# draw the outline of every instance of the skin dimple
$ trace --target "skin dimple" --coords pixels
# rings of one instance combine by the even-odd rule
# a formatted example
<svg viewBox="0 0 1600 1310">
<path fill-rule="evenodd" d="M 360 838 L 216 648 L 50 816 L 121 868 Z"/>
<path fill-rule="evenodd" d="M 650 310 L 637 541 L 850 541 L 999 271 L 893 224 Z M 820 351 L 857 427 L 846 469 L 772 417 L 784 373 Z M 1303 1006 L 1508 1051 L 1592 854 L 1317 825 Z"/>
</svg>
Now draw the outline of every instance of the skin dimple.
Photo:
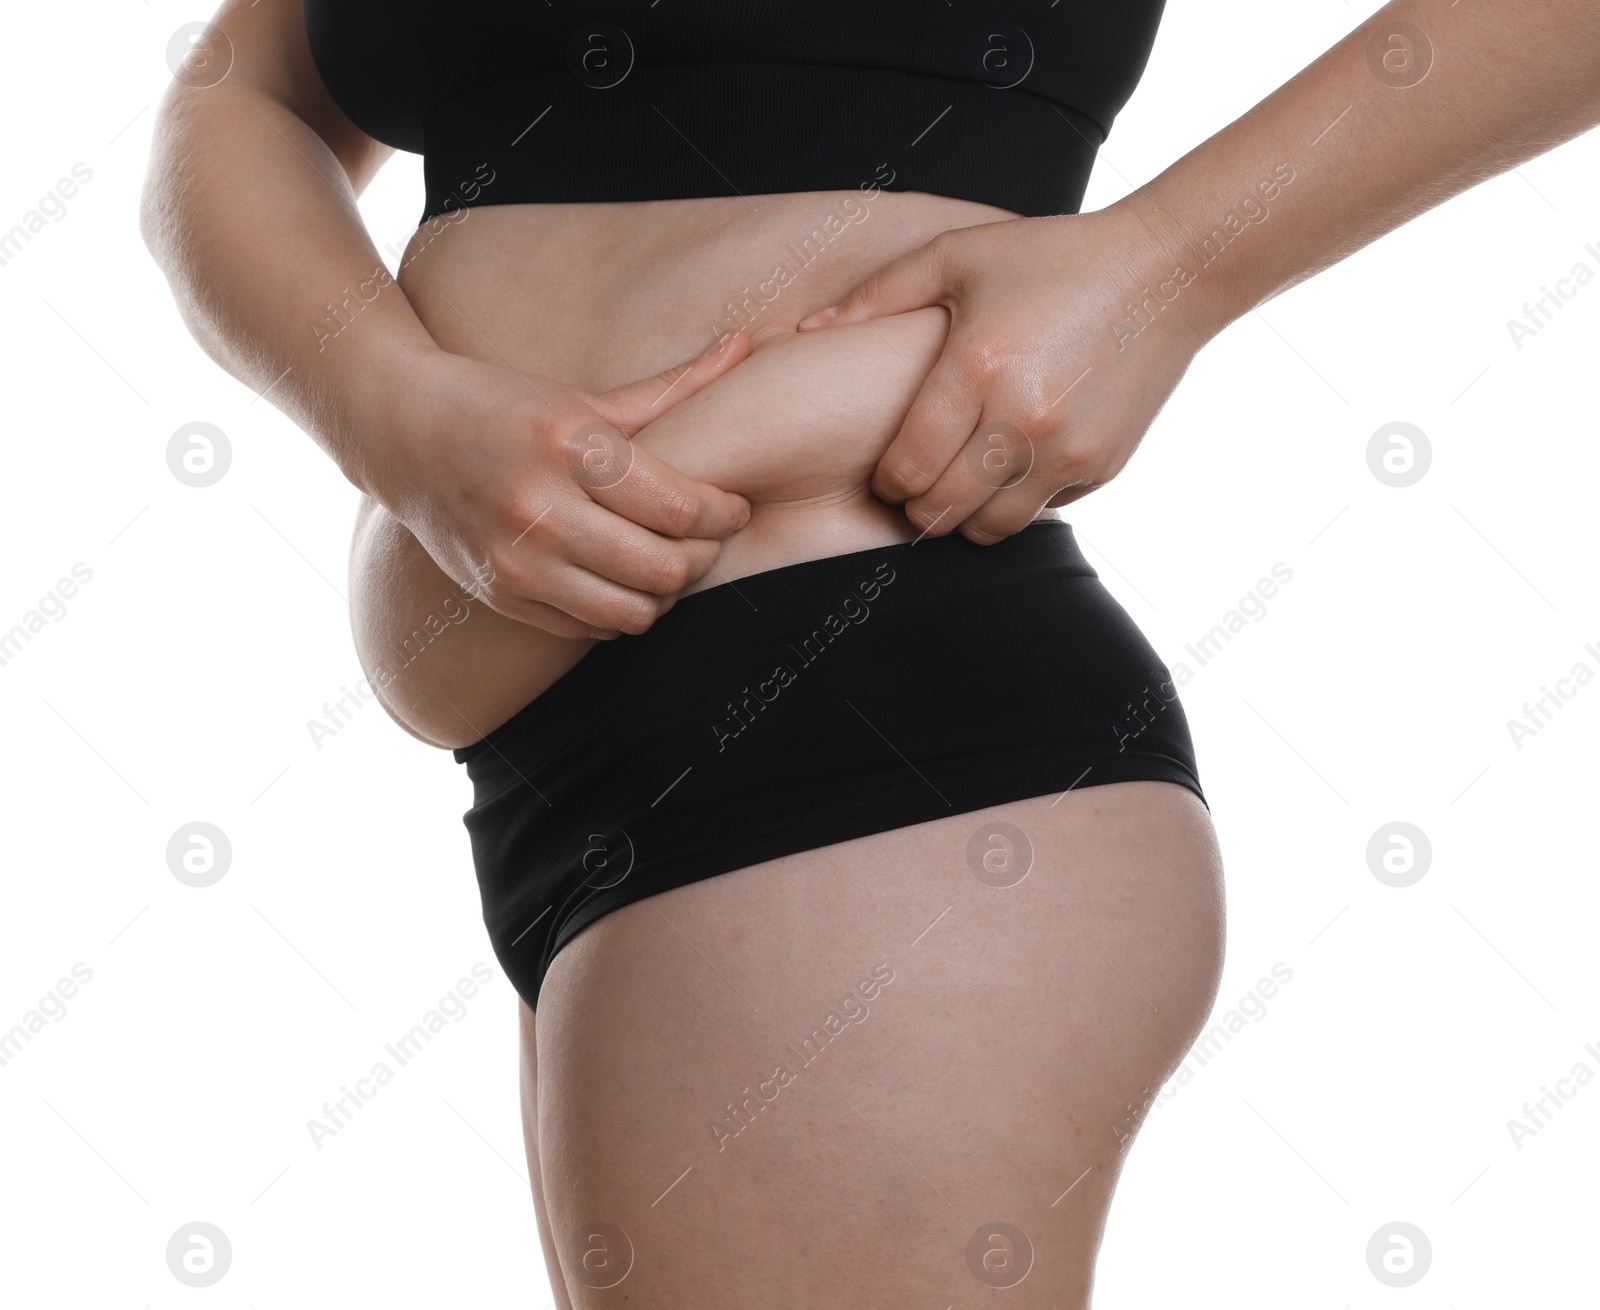
<svg viewBox="0 0 1600 1310">
<path fill-rule="evenodd" d="M 751 342 L 753 351 L 759 348 L 762 344 L 775 338 L 785 338 L 798 335 L 797 330 L 788 325 L 779 323 L 760 324 L 748 332 Z"/>
</svg>

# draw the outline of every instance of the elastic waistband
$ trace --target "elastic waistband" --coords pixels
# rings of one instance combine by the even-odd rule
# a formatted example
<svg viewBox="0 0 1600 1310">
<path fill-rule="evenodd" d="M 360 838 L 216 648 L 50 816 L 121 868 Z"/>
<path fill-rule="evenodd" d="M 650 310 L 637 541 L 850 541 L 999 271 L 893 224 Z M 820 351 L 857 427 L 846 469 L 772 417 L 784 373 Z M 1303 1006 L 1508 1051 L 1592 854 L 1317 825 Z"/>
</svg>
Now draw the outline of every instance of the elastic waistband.
<svg viewBox="0 0 1600 1310">
<path fill-rule="evenodd" d="M 735 579 L 683 597 L 642 635 L 624 635 L 596 645 L 577 665 L 501 726 L 476 743 L 453 751 L 455 760 L 469 765 L 489 752 L 496 758 L 517 759 L 526 744 L 537 743 L 540 755 L 552 754 L 585 730 L 598 712 L 711 657 L 754 643 L 804 637 L 821 625 L 862 622 L 866 612 L 903 612 L 981 590 L 1033 583 L 1045 578 L 1098 578 L 1066 521 L 1045 518 L 996 543 L 981 547 L 957 533 L 871 548 L 785 566 Z"/>
</svg>

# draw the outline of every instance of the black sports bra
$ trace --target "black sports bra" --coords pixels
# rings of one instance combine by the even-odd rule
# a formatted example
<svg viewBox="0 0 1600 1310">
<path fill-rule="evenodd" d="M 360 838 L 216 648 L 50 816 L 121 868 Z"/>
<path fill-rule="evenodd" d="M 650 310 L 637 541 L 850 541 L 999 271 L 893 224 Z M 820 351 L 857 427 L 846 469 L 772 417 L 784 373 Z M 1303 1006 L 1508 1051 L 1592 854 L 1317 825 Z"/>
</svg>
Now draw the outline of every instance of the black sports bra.
<svg viewBox="0 0 1600 1310">
<path fill-rule="evenodd" d="M 1166 0 L 515 0 L 302 0 L 312 56 L 330 94 L 355 125 L 384 144 L 424 155 L 425 221 L 454 208 L 497 203 L 621 201 L 880 187 L 971 199 L 1031 216 L 1078 211 L 1097 149 L 1144 72 Z"/>
</svg>

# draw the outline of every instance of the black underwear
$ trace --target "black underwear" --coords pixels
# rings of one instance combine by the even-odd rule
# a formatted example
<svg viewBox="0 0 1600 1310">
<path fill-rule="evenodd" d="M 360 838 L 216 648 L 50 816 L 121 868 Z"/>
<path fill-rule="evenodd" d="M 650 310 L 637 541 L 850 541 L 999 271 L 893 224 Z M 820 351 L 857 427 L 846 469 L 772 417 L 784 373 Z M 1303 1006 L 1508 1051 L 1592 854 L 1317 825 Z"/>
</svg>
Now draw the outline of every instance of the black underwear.
<svg viewBox="0 0 1600 1310">
<path fill-rule="evenodd" d="M 1185 715 L 1167 668 L 1085 559 L 1068 523 L 1044 518 L 997 544 L 979 547 L 956 533 L 795 564 L 734 580 L 684 597 L 645 633 L 597 644 L 578 665 L 486 738 L 456 752 L 475 788 L 466 816 L 490 942 L 507 976 L 531 1009 L 555 954 L 584 927 L 621 906 L 669 889 L 798 852 L 1025 798 L 1138 778 L 1177 782 L 1203 799 Z"/>
</svg>

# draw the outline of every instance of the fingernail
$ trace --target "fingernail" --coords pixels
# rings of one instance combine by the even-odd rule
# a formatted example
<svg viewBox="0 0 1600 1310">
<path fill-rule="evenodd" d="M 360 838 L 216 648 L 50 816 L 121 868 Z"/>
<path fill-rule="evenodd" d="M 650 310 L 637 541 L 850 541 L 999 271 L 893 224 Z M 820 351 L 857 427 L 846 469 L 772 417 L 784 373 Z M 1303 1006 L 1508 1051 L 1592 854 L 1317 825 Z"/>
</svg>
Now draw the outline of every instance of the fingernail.
<svg viewBox="0 0 1600 1310">
<path fill-rule="evenodd" d="M 727 349 L 732 340 L 735 333 L 726 333 L 713 341 L 703 354 L 703 357 L 712 357 L 721 353 Z"/>
<path fill-rule="evenodd" d="M 835 305 L 817 311 L 803 319 L 797 325 L 798 330 L 806 330 L 826 325 L 838 316 L 839 306 Z"/>
</svg>

